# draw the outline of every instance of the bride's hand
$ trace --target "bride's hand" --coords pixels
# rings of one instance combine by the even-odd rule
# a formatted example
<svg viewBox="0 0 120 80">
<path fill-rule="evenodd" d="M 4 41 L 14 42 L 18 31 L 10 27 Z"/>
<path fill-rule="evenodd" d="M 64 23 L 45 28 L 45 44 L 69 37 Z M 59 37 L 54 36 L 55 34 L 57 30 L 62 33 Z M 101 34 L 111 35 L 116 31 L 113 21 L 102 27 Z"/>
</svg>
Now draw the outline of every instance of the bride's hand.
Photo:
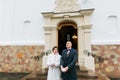
<svg viewBox="0 0 120 80">
<path fill-rule="evenodd" d="M 56 65 L 53 64 L 49 66 L 53 67 Z"/>
</svg>

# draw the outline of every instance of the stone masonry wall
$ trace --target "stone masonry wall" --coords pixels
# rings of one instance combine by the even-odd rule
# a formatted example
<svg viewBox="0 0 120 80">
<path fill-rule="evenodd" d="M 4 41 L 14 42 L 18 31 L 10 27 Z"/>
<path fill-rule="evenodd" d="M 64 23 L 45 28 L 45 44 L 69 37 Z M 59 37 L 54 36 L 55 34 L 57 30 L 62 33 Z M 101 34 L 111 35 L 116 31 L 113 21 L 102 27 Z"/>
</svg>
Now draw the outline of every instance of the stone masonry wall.
<svg viewBox="0 0 120 80">
<path fill-rule="evenodd" d="M 107 74 L 120 74 L 120 45 L 92 45 L 92 53 L 93 53 L 100 56 L 104 58 L 104 61 L 101 63 L 97 63 L 96 61 L 95 66 L 95 67 L 97 71 L 100 70 L 104 73 Z"/>
<path fill-rule="evenodd" d="M 0 72 L 29 72 L 41 70 L 42 62 L 41 60 L 37 61 L 33 58 L 30 58 L 37 55 L 40 55 L 44 50 L 44 46 L 42 45 L 40 46 L 0 46 Z"/>
</svg>

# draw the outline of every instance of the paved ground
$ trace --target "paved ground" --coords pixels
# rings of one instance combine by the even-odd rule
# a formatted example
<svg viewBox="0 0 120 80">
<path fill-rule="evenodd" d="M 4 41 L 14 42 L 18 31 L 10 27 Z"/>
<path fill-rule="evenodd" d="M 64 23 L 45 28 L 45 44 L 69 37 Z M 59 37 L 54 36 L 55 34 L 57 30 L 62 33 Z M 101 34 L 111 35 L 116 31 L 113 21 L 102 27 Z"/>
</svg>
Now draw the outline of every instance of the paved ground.
<svg viewBox="0 0 120 80">
<path fill-rule="evenodd" d="M 10 73 L 0 72 L 0 80 L 19 80 L 23 77 L 29 74 L 27 73 Z"/>
</svg>

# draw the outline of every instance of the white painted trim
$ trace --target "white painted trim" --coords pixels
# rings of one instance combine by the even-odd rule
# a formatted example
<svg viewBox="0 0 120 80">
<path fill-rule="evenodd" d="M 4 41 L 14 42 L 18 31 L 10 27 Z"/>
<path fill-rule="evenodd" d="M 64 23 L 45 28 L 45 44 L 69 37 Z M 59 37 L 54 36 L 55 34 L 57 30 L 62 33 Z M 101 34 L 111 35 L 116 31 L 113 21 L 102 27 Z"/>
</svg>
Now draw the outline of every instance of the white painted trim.
<svg viewBox="0 0 120 80">
<path fill-rule="evenodd" d="M 11 45 L 9 46 L 14 45 L 45 45 L 45 43 L 43 42 L 0 42 L 0 46 L 4 46 L 8 45 L 6 46 Z"/>
<path fill-rule="evenodd" d="M 117 45 L 115 44 L 119 45 L 118 44 L 120 45 L 120 40 L 108 40 L 110 41 L 106 40 L 108 41 L 93 41 L 92 40 L 91 45 L 115 45 L 113 44 Z"/>
</svg>

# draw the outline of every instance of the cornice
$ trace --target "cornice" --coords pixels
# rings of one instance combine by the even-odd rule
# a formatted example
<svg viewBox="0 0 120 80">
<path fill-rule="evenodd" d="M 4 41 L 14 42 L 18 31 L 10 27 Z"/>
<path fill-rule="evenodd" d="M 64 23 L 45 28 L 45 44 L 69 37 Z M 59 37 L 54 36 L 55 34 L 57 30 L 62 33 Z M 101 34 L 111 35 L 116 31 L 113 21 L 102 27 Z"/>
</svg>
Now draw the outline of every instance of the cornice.
<svg viewBox="0 0 120 80">
<path fill-rule="evenodd" d="M 82 9 L 77 11 L 63 12 L 42 12 L 41 14 L 45 17 L 49 17 L 53 18 L 58 17 L 64 17 L 66 15 L 73 17 L 73 16 L 77 16 L 90 15 L 94 12 L 94 9 Z"/>
</svg>

